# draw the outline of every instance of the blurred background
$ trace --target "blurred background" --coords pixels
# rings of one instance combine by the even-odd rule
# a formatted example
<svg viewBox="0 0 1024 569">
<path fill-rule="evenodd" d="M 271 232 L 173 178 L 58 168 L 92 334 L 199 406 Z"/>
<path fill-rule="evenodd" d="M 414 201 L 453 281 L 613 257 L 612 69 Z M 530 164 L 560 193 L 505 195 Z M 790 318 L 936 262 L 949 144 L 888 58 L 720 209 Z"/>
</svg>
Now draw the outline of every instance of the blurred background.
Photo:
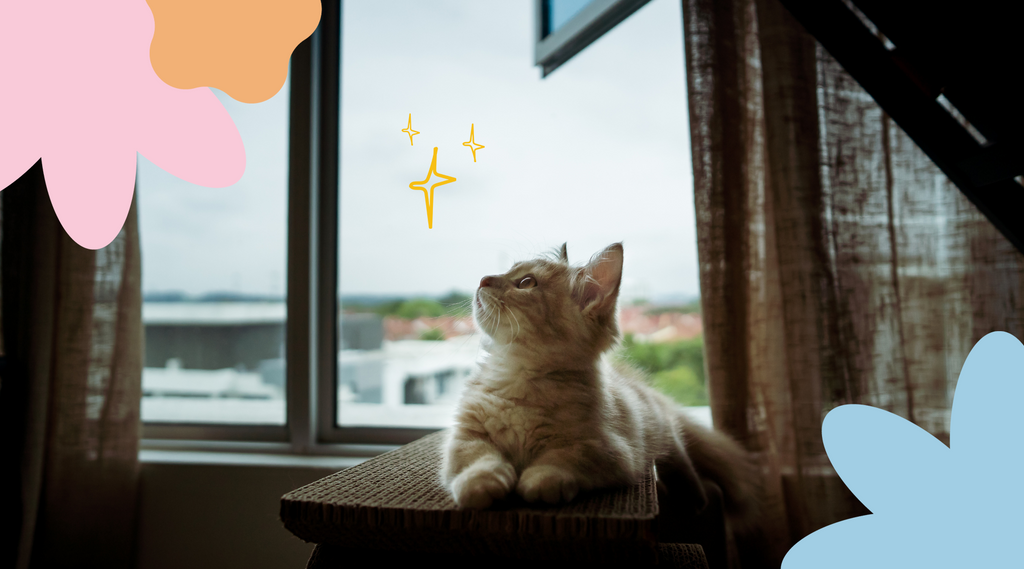
<svg viewBox="0 0 1024 569">
<path fill-rule="evenodd" d="M 624 341 L 620 355 L 650 372 L 655 385 L 688 406 L 706 406 L 680 4 L 654 0 L 544 80 L 533 63 L 533 8 L 530 2 L 345 2 L 342 39 L 339 340 L 336 422 L 343 426 L 446 427 L 463 381 L 474 369 L 480 342 L 465 302 L 483 275 L 504 272 L 513 263 L 567 242 L 571 262 L 579 263 L 612 242 L 623 241 L 626 252 L 620 308 Z M 275 98 L 259 105 L 245 105 L 220 94 L 245 140 L 248 162 L 244 179 L 229 189 L 208 189 L 184 183 L 139 157 L 139 191 L 146 346 L 142 415 L 144 422 L 285 424 L 284 347 L 285 311 L 288 85 Z M 423 195 L 407 186 L 425 177 L 436 146 L 438 172 L 458 178 L 434 192 L 433 229 L 428 229 Z M 475 163 L 468 142 L 471 124 L 479 149 Z M 403 133 L 411 113 L 415 137 Z"/>
</svg>

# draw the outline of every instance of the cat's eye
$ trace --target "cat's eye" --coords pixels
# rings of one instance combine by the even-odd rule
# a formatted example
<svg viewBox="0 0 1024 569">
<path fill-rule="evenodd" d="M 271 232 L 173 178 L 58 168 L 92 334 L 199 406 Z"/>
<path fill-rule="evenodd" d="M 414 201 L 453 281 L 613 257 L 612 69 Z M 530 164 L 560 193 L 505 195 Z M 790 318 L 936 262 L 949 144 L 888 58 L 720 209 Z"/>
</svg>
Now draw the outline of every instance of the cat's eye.
<svg viewBox="0 0 1024 569">
<path fill-rule="evenodd" d="M 522 289 L 526 289 L 535 287 L 537 283 L 534 277 L 530 276 L 526 276 L 518 281 L 517 288 Z"/>
</svg>

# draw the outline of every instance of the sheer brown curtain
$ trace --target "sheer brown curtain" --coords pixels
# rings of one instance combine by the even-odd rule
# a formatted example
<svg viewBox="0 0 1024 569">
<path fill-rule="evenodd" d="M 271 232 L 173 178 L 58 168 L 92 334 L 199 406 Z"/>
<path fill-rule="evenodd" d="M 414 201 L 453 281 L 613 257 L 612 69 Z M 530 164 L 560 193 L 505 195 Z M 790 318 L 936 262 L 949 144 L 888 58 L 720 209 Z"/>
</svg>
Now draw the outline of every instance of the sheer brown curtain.
<svg viewBox="0 0 1024 569">
<path fill-rule="evenodd" d="M 714 423 L 742 440 L 760 459 L 766 483 L 763 541 L 745 552 L 744 567 L 777 567 L 788 548 L 811 531 L 866 511 L 836 476 L 823 449 L 820 427 L 826 412 L 846 402 L 873 405 L 901 415 L 947 442 L 952 395 L 961 366 L 976 341 L 994 329 L 1024 337 L 1024 259 L 776 0 L 683 0 L 696 209 L 707 368 Z"/>
<path fill-rule="evenodd" d="M 47 195 L 40 163 L 2 192 L 2 276 L 3 365 L 0 369 L 0 468 L 5 482 L 0 491 L 4 531 L 0 540 L 0 567 L 125 567 L 132 566 L 140 425 L 139 414 L 142 362 L 142 333 L 139 241 L 134 203 L 123 229 L 111 245 L 95 252 L 76 245 L 59 225 Z"/>
</svg>

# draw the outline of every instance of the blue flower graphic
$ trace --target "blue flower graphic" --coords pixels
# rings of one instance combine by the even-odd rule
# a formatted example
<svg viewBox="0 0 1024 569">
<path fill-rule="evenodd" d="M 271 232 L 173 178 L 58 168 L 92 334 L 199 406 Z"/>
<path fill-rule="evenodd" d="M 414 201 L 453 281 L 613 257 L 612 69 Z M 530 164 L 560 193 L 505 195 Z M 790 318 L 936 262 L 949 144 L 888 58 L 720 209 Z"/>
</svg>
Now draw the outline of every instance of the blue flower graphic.
<svg viewBox="0 0 1024 569">
<path fill-rule="evenodd" d="M 1024 549 L 1020 544 L 1024 529 L 1024 486 L 1022 449 L 1024 388 L 1024 345 L 1008 332 L 994 332 L 983 337 L 973 348 L 963 366 L 955 392 L 951 418 L 949 447 L 916 425 L 892 413 L 865 405 L 845 405 L 832 410 L 823 421 L 822 434 L 826 452 L 842 480 L 872 513 L 827 526 L 800 540 L 786 555 L 781 569 L 864 568 L 907 568 L 1024 567 Z"/>
</svg>

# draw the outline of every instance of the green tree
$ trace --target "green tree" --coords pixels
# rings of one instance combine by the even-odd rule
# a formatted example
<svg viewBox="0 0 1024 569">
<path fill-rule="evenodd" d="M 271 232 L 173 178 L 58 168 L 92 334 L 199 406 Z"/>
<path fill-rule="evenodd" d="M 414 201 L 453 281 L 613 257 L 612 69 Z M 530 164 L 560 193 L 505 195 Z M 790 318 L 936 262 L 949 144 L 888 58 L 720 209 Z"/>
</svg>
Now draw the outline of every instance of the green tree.
<svg viewBox="0 0 1024 569">
<path fill-rule="evenodd" d="M 701 314 L 701 301 L 698 299 L 685 304 L 681 305 L 671 305 L 655 306 L 645 311 L 648 315 L 658 315 L 666 313 L 673 313 L 690 314 L 692 313 Z"/>
<path fill-rule="evenodd" d="M 643 343 L 635 342 L 632 334 L 627 334 L 624 338 L 619 356 L 622 360 L 653 375 L 659 372 L 685 366 L 691 368 L 701 385 L 705 382 L 704 374 L 703 341 L 701 336 L 692 339 L 661 343 Z"/>
<path fill-rule="evenodd" d="M 689 406 L 708 406 L 708 397 L 706 387 L 697 377 L 691 367 L 681 366 L 668 370 L 658 372 L 651 377 L 651 386 L 667 395 L 682 405 Z"/>
<path fill-rule="evenodd" d="M 419 339 L 425 341 L 443 341 L 445 338 L 443 331 L 438 328 L 433 328 L 425 331 L 421 333 Z"/>
<path fill-rule="evenodd" d="M 373 311 L 382 317 L 392 315 L 396 315 L 399 309 L 406 301 L 402 300 L 386 301 L 378 305 L 373 308 Z"/>
<path fill-rule="evenodd" d="M 434 300 L 421 298 L 404 301 L 397 309 L 395 313 L 398 317 L 406 319 L 413 319 L 423 317 L 436 317 L 445 314 L 445 307 L 440 303 Z"/>
<path fill-rule="evenodd" d="M 617 355 L 620 360 L 646 372 L 650 385 L 669 396 L 681 404 L 691 406 L 701 406 L 709 404 L 704 374 L 702 337 L 666 343 L 637 343 L 631 334 L 627 334 Z"/>
</svg>

